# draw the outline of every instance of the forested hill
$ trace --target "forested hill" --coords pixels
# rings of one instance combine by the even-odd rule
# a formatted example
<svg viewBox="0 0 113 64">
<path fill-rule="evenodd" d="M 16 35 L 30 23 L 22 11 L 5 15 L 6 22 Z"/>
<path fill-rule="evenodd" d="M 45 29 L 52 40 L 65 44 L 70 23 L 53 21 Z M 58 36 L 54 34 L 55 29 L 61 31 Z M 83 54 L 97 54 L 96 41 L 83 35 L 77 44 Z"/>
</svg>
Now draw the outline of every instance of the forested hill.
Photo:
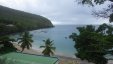
<svg viewBox="0 0 113 64">
<path fill-rule="evenodd" d="M 46 18 L 39 15 L 37 15 L 25 12 L 17 10 L 16 10 L 6 7 L 0 5 L 0 35 L 13 33 L 18 32 L 20 32 L 28 30 L 32 30 L 36 29 L 45 28 L 52 27 L 53 26 L 51 22 L 51 21 Z"/>
</svg>

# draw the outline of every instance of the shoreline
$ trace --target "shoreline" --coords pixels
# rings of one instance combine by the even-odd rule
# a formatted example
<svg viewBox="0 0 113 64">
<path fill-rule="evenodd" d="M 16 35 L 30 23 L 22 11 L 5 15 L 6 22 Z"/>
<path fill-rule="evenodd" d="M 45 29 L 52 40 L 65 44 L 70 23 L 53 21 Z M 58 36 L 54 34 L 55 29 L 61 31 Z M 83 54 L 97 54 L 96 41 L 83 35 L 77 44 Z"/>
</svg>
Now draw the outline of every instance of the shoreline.
<svg viewBox="0 0 113 64">
<path fill-rule="evenodd" d="M 29 49 L 26 49 L 22 52 L 24 53 L 35 54 L 39 55 L 43 55 L 42 52 L 43 49 L 39 50 L 41 49 L 37 49 L 32 47 L 32 48 L 28 50 Z M 56 53 L 55 51 L 53 58 L 54 56 L 57 57 L 67 58 L 74 59 L 78 59 L 76 57 L 68 56 L 64 55 L 66 54 L 60 53 Z M 16 43 L 13 43 L 13 44 L 19 51 L 23 50 L 19 47 L 21 46 Z"/>
<path fill-rule="evenodd" d="M 81 60 L 78 58 L 74 58 L 61 55 L 56 55 L 52 57 L 58 57 L 59 61 L 59 64 L 92 64 L 94 63 L 90 63 L 87 61 Z M 25 53 L 39 55 L 44 55 L 41 53 L 42 52 L 34 49 L 28 49 L 30 50 L 26 49 L 22 52 Z M 20 46 L 16 43 L 13 43 L 13 45 L 19 50 L 17 51 L 21 51 L 21 50 Z"/>
<path fill-rule="evenodd" d="M 89 62 L 86 60 L 82 60 L 78 58 L 68 57 L 69 56 L 60 55 L 56 54 L 56 55 L 52 57 L 57 57 L 59 60 L 59 64 L 95 64 L 93 63 Z M 39 55 L 43 55 L 41 52 L 41 50 L 31 49 L 27 50 L 29 49 L 26 49 L 22 52 L 25 53 Z M 13 43 L 14 47 L 15 46 L 20 52 L 21 50 L 20 46 L 16 43 Z M 109 60 L 107 64 L 113 64 L 113 60 Z"/>
</svg>

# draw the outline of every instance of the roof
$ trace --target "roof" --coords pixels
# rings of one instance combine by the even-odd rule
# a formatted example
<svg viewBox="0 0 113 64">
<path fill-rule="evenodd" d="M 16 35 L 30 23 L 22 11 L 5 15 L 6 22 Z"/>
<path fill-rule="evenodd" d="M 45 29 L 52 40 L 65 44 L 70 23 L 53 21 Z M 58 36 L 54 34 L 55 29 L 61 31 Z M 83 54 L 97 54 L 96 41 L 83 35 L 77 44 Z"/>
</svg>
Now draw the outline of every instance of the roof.
<svg viewBox="0 0 113 64">
<path fill-rule="evenodd" d="M 58 60 L 58 58 L 56 57 L 47 57 L 40 55 L 29 54 L 23 53 L 19 53 L 13 52 L 11 53 L 5 54 L 1 56 L 0 57 L 1 58 L 7 58 L 9 60 L 16 61 L 16 64 L 21 64 L 19 63 L 24 64 L 56 64 Z"/>
</svg>

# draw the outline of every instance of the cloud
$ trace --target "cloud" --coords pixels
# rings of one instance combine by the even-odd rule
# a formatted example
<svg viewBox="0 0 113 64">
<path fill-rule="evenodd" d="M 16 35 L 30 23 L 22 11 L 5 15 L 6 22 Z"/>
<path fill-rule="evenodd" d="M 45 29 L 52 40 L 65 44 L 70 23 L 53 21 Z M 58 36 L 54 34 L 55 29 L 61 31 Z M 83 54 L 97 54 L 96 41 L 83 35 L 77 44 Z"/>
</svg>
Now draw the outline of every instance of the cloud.
<svg viewBox="0 0 113 64">
<path fill-rule="evenodd" d="M 41 15 L 48 18 L 53 22 L 51 23 L 58 24 L 95 24 L 108 23 L 108 20 L 104 19 L 98 19 L 94 18 L 91 14 L 92 8 L 87 7 L 80 5 L 79 5 L 75 2 L 74 1 L 76 0 L 0 0 L 0 5 L 2 5 L 15 9 L 24 11 L 29 12 L 35 14 Z M 101 21 L 103 22 L 98 22 Z M 96 8 L 98 8 L 97 6 Z"/>
</svg>

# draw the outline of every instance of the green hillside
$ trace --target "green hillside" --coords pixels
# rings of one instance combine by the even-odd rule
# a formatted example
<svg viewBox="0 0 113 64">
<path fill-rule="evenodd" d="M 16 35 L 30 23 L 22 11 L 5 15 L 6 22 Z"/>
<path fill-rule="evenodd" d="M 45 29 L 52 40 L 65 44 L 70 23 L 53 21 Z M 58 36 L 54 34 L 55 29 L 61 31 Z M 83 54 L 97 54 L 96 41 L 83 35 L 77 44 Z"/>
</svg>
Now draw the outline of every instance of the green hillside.
<svg viewBox="0 0 113 64">
<path fill-rule="evenodd" d="M 52 23 L 51 22 L 51 21 L 46 18 L 39 15 L 37 15 L 25 12 L 17 10 L 16 10 L 2 6 L 0 6 L 0 35 L 13 33 L 18 32 L 26 31 L 27 29 L 27 31 L 30 30 L 38 29 L 43 28 L 53 27 Z"/>
</svg>

